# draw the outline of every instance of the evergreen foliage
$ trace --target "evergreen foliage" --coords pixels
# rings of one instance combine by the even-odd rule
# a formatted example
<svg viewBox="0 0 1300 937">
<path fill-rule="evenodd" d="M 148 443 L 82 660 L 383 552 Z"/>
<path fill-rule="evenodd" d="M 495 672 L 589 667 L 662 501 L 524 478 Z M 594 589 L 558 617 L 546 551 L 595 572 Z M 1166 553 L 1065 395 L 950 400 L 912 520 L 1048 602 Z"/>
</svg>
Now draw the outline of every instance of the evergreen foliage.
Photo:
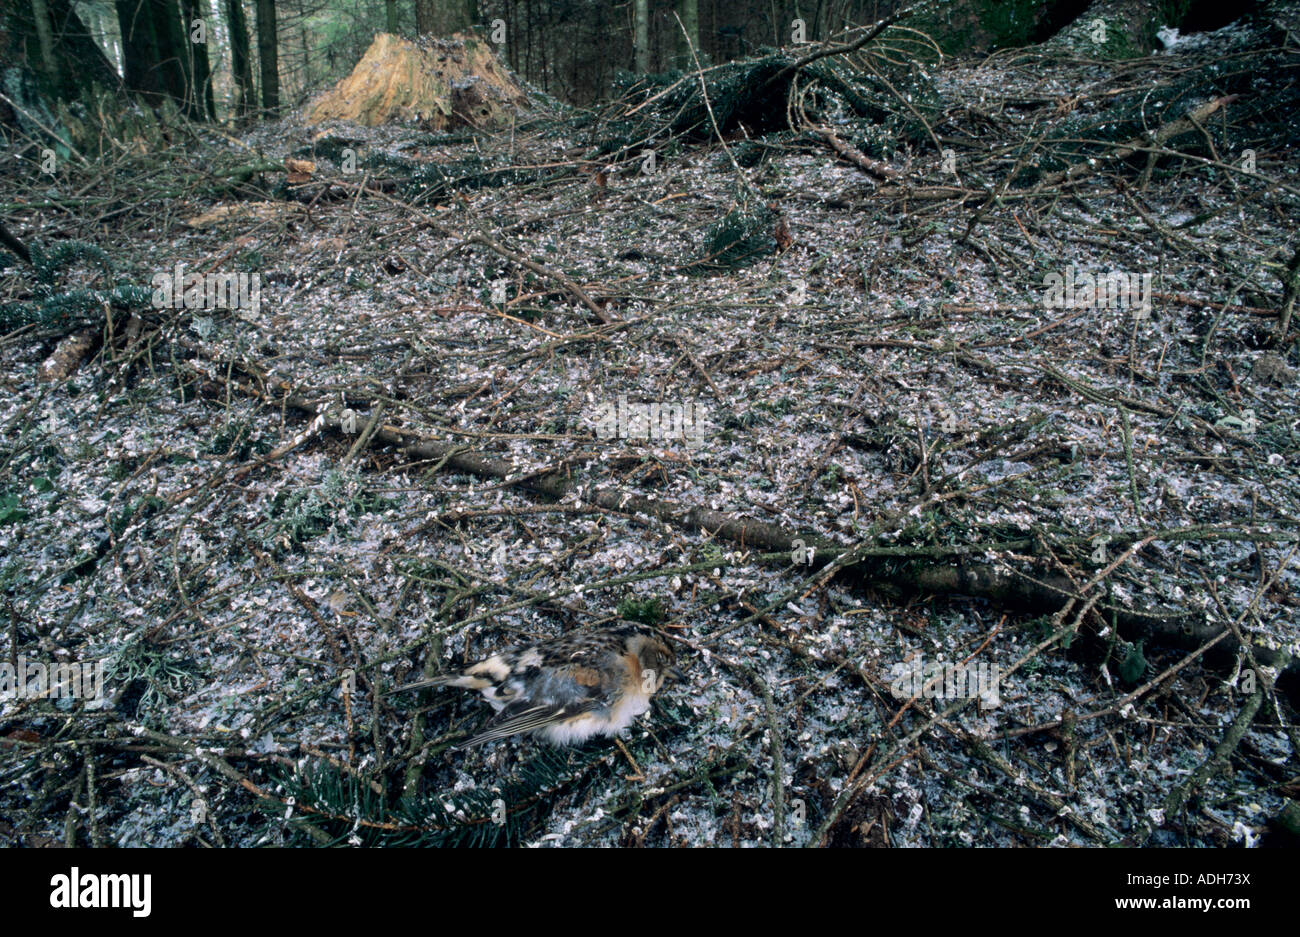
<svg viewBox="0 0 1300 937">
<path fill-rule="evenodd" d="M 106 289 L 72 288 L 59 288 L 59 277 L 80 261 L 100 267 L 106 277 L 112 278 L 112 265 L 107 253 L 95 245 L 70 239 L 47 247 L 32 244 L 31 251 L 36 281 L 32 289 L 33 298 L 0 305 L 0 331 L 10 331 L 29 324 L 66 331 L 70 328 L 102 324 L 107 310 L 127 311 L 147 307 L 152 295 L 149 289 L 122 281 Z"/>
<path fill-rule="evenodd" d="M 451 793 L 434 791 L 389 803 L 365 780 L 323 761 L 310 762 L 298 771 L 281 771 L 271 789 L 298 814 L 299 845 L 342 845 L 444 847 L 495 847 L 519 845 L 540 826 L 563 792 L 586 790 L 611 777 L 613 760 L 608 744 L 593 743 L 579 750 L 562 750 L 544 746 L 505 779 L 489 787 Z M 283 813 L 284 805 L 276 801 L 264 801 L 259 805 L 272 814 Z M 310 825 L 326 836 L 312 836 L 301 826 Z"/>
</svg>

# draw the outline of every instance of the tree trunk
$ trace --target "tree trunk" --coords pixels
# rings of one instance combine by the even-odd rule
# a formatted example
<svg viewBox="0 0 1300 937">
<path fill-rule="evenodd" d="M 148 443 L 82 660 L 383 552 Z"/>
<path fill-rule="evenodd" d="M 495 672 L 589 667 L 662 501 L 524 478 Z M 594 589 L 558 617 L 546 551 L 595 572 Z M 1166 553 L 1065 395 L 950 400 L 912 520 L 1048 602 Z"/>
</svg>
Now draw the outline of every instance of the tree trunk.
<svg viewBox="0 0 1300 937">
<path fill-rule="evenodd" d="M 48 81 L 51 88 L 57 88 L 61 81 L 59 64 L 56 55 L 50 21 L 49 11 L 45 0 L 31 0 L 35 31 L 38 42 L 39 54 L 37 71 Z"/>
<path fill-rule="evenodd" d="M 251 69 L 249 38 L 246 20 L 243 9 L 242 0 L 226 0 L 229 39 L 231 48 L 231 63 L 235 94 L 234 110 L 237 117 L 242 118 L 247 116 L 252 106 L 253 84 Z"/>
<path fill-rule="evenodd" d="M 126 87 L 156 101 L 163 97 L 169 97 L 188 110 L 187 81 L 182 59 L 185 53 L 179 11 L 174 0 L 115 0 L 123 46 L 124 74 Z"/>
<path fill-rule="evenodd" d="M 472 0 L 416 0 L 416 27 L 418 35 L 429 35 L 443 37 L 469 30 L 473 25 L 477 14 L 476 5 Z"/>
<path fill-rule="evenodd" d="M 300 20 L 300 41 L 303 57 L 303 62 L 300 92 L 300 100 L 305 100 L 311 86 L 310 53 L 307 31 L 307 22 L 305 17 Z"/>
<path fill-rule="evenodd" d="M 649 25 L 649 0 L 634 0 L 634 45 L 635 73 L 640 74 L 648 74 L 650 70 Z"/>
<path fill-rule="evenodd" d="M 115 4 L 123 49 L 123 72 L 125 83 L 128 89 L 144 94 L 148 98 L 165 94 L 162 80 L 157 70 L 158 56 L 157 45 L 153 31 L 153 20 L 146 5 L 148 0 L 116 0 Z"/>
<path fill-rule="evenodd" d="M 215 39 L 215 33 L 205 21 L 204 43 L 194 43 L 192 31 L 196 20 L 203 19 L 206 11 L 199 0 L 181 0 L 187 65 L 194 110 L 199 119 L 215 120 L 216 116 L 212 85 L 212 78 L 207 43 Z"/>
<path fill-rule="evenodd" d="M 262 87 L 262 108 L 273 115 L 279 108 L 280 101 L 279 94 L 278 54 L 275 4 L 274 0 L 256 0 L 257 33 Z"/>
<path fill-rule="evenodd" d="M 158 57 L 158 67 L 169 95 L 180 104 L 185 114 L 191 117 L 199 117 L 193 77 L 190 72 L 189 39 L 188 30 L 183 24 L 178 0 L 150 0 Z"/>
<path fill-rule="evenodd" d="M 390 34 L 398 35 L 398 13 L 396 0 L 385 0 L 386 24 L 386 29 Z"/>
<path fill-rule="evenodd" d="M 691 52 L 692 48 L 704 63 L 704 54 L 700 47 L 699 32 L 699 13 L 698 0 L 676 0 L 677 16 L 681 21 L 681 28 L 673 24 L 676 32 L 677 64 L 679 68 L 686 69 L 694 67 L 694 60 Z"/>
</svg>

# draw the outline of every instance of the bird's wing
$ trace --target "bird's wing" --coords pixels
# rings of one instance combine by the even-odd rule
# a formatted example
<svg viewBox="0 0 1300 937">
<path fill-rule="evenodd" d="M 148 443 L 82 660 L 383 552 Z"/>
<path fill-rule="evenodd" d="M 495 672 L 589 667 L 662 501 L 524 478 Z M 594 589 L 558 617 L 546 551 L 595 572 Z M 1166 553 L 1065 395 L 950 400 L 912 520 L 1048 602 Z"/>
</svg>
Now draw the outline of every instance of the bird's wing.
<svg viewBox="0 0 1300 937">
<path fill-rule="evenodd" d="M 596 700 L 589 699 L 558 703 L 531 704 L 524 701 L 508 706 L 489 722 L 485 731 L 465 742 L 454 746 L 459 749 L 471 747 L 537 729 L 600 709 L 603 705 Z"/>
</svg>

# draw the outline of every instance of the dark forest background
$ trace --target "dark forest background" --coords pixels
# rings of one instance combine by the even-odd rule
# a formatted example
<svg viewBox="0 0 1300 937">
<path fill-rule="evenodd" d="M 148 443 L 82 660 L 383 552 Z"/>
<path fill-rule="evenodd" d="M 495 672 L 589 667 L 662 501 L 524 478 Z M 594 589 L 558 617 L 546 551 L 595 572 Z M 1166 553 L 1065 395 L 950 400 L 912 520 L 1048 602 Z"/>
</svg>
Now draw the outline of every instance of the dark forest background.
<svg viewBox="0 0 1300 937">
<path fill-rule="evenodd" d="M 535 87 L 569 103 L 588 104 L 610 97 L 622 76 L 692 67 L 691 48 L 704 66 L 757 54 L 766 48 L 819 41 L 894 14 L 902 4 L 888 0 L 418 0 L 6 0 L 0 23 L 0 50 L 5 108 L 41 97 L 94 102 L 102 90 L 128 90 L 156 103 L 169 98 L 190 118 L 225 121 L 296 105 L 349 72 L 377 33 L 442 36 L 473 30 L 493 43 L 514 71 Z M 903 22 L 925 31 L 946 54 L 977 54 L 1044 41 L 1076 21 L 1096 16 L 1125 22 L 1134 53 L 1156 47 L 1156 29 L 1170 25 L 1186 32 L 1217 28 L 1243 12 L 1241 6 L 1188 0 L 969 0 L 916 5 Z"/>
</svg>

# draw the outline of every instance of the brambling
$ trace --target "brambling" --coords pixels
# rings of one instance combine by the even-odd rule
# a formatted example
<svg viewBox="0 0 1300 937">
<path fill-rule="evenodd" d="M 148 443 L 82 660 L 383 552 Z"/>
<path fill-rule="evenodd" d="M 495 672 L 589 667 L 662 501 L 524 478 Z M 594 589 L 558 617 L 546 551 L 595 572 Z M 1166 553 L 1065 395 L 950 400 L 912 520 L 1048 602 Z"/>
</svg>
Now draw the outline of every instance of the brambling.
<svg viewBox="0 0 1300 937">
<path fill-rule="evenodd" d="M 649 708 L 651 698 L 669 677 L 680 679 L 673 650 L 653 628 L 624 624 L 616 627 L 575 632 L 555 639 L 507 649 L 457 672 L 399 686 L 394 692 L 444 686 L 479 690 L 496 712 L 481 733 L 454 748 L 465 748 L 531 731 L 555 745 L 577 744 L 595 735 L 616 736 Z"/>
</svg>

